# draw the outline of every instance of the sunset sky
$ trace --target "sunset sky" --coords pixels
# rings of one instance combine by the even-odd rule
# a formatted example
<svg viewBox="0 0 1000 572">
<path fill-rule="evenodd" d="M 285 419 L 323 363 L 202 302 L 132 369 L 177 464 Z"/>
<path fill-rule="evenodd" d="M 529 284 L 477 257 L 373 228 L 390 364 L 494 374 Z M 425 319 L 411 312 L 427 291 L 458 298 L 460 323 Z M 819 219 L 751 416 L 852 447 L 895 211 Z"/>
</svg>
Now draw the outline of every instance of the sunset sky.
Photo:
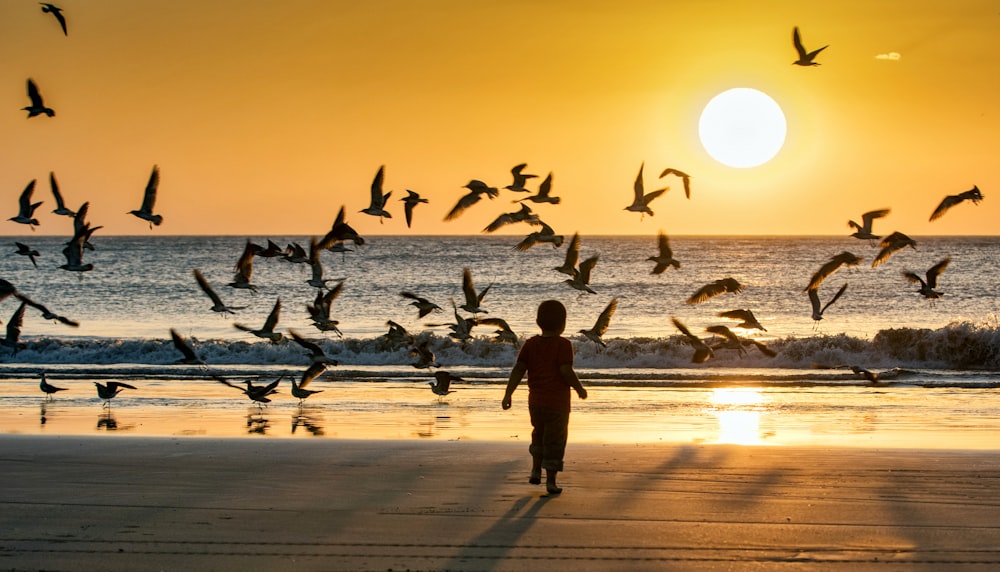
<svg viewBox="0 0 1000 572">
<path fill-rule="evenodd" d="M 38 234 L 69 235 L 72 221 L 55 215 L 47 175 L 54 170 L 70 208 L 90 200 L 90 220 L 105 234 L 228 234 L 254 236 L 326 233 L 342 204 L 353 227 L 364 234 L 477 234 L 500 213 L 516 210 L 511 191 L 475 205 L 453 222 L 442 221 L 473 178 L 501 188 L 511 182 L 510 167 L 526 161 L 532 190 L 549 171 L 562 205 L 535 205 L 534 211 L 560 234 L 772 234 L 849 235 L 848 220 L 882 207 L 892 213 L 875 224 L 877 234 L 898 230 L 911 235 L 997 234 L 1000 209 L 1000 6 L 994 0 L 794 2 L 682 1 L 436 1 L 60 0 L 69 35 L 34 0 L 2 0 L 0 8 L 0 235 L 33 234 L 29 227 L 5 220 L 17 214 L 17 198 L 28 182 L 37 178 Z M 769 94 L 783 108 L 788 126 L 786 144 L 772 161 L 751 169 L 728 168 L 709 157 L 698 138 L 698 118 L 711 97 L 732 87 L 751 87 Z M 162 172 L 157 206 L 165 221 L 155 229 L 125 212 L 138 208 L 153 164 Z M 639 165 L 645 162 L 646 191 L 669 185 L 671 190 L 651 203 L 654 217 L 626 211 Z M 365 214 L 371 180 L 382 164 L 393 218 L 383 223 Z M 959 205 L 932 223 L 927 219 L 942 197 L 980 187 L 985 201 Z M 57 116 L 26 119 L 26 81 L 30 76 Z M 796 25 L 810 50 L 829 44 L 814 67 L 795 66 L 791 36 Z M 428 198 L 407 230 L 399 200 L 408 188 Z M 656 179 L 667 166 L 691 173 L 692 197 L 686 200 L 679 179 Z M 524 235 L 533 229 L 520 225 L 507 232 Z"/>
</svg>

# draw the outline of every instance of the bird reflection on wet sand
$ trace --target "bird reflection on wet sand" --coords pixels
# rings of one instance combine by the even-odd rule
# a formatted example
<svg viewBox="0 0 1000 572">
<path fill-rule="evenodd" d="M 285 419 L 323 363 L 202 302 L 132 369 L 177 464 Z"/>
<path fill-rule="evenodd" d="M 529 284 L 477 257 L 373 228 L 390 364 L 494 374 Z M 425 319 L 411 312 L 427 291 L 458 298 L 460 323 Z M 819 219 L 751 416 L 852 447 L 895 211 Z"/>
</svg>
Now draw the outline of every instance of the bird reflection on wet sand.
<svg viewBox="0 0 1000 572">
<path fill-rule="evenodd" d="M 314 436 L 321 436 L 325 435 L 324 426 L 324 419 L 319 413 L 322 409 L 317 407 L 300 404 L 292 418 L 291 432 L 294 436 L 298 427 L 302 427 L 307 431 Z"/>
<path fill-rule="evenodd" d="M 114 431 L 129 430 L 135 427 L 132 425 L 120 425 L 109 407 L 102 412 L 98 419 L 96 429 L 103 429 L 107 431 Z"/>
<path fill-rule="evenodd" d="M 419 427 L 415 433 L 417 437 L 426 438 L 433 438 L 437 436 L 442 429 L 450 429 L 453 425 L 451 416 L 447 415 L 437 415 L 427 422 L 421 422 Z"/>
<path fill-rule="evenodd" d="M 264 416 L 263 410 L 256 407 L 252 407 L 248 409 L 246 420 L 247 434 L 256 434 L 265 435 L 270 426 L 269 419 Z"/>
</svg>

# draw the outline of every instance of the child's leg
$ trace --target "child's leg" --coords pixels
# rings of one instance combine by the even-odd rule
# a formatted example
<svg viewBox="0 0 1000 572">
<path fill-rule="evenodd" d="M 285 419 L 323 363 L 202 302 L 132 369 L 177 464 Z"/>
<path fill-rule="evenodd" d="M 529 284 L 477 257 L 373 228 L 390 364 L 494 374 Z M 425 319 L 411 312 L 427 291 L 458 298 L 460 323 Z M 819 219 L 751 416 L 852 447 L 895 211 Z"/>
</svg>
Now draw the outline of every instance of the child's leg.
<svg viewBox="0 0 1000 572">
<path fill-rule="evenodd" d="M 529 484 L 541 484 L 541 478 L 543 457 L 544 421 L 538 413 L 535 408 L 529 408 L 530 415 L 533 428 L 531 436 L 531 443 L 529 450 L 532 457 L 532 467 L 529 479 Z"/>
</svg>

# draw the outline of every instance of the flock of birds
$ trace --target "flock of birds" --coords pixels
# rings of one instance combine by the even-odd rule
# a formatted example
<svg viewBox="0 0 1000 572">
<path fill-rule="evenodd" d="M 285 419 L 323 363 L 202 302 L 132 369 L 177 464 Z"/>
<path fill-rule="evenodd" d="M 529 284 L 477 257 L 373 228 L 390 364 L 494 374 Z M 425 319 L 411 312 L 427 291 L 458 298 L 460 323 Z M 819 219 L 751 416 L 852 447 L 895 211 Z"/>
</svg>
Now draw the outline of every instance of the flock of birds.
<svg viewBox="0 0 1000 572">
<path fill-rule="evenodd" d="M 319 332 L 340 335 L 339 321 L 330 316 L 333 304 L 345 285 L 325 278 L 321 252 L 342 253 L 350 251 L 349 245 L 363 245 L 366 241 L 348 223 L 342 206 L 328 233 L 311 239 L 307 249 L 294 242 L 283 248 L 269 240 L 265 247 L 248 241 L 237 260 L 229 287 L 256 292 L 252 270 L 256 258 L 275 258 L 311 266 L 308 284 L 316 289 L 316 297 L 305 305 L 312 323 Z M 543 243 L 560 249 L 565 241 L 526 203 L 558 205 L 562 199 L 552 194 L 553 176 L 550 171 L 533 192 L 528 186 L 540 176 L 526 172 L 526 162 L 511 168 L 512 181 L 502 191 L 524 196 L 513 200 L 519 210 L 502 214 L 483 229 L 487 234 L 517 223 L 537 227 L 513 247 L 522 252 Z M 479 326 L 495 327 L 495 341 L 516 344 L 519 338 L 502 318 L 485 317 L 484 300 L 492 285 L 478 291 L 468 267 L 462 273 L 463 304 L 451 300 L 454 322 L 427 324 L 427 328 L 448 327 L 450 337 L 463 343 L 472 338 L 472 329 Z M 100 227 L 87 222 L 88 202 L 74 211 L 67 208 L 53 172 L 49 175 L 50 188 L 57 207 L 52 213 L 73 219 L 73 234 L 62 252 L 67 262 L 58 268 L 80 273 L 94 270 L 94 265 L 83 261 L 85 251 L 95 249 L 89 240 Z M 706 340 L 692 332 L 678 318 L 671 318 L 674 325 L 694 351 L 691 362 L 704 363 L 722 349 L 735 350 L 741 357 L 752 347 L 771 357 L 776 353 L 758 340 L 737 335 L 728 325 L 712 325 L 704 329 L 712 336 Z M 426 337 L 421 340 L 390 319 L 385 339 L 399 347 L 408 347 L 415 368 L 433 371 L 432 391 L 440 397 L 451 394 L 451 383 L 464 380 L 441 368 Z M 74 328 L 79 323 L 55 313 L 18 290 L 16 286 L 0 278 L 0 301 L 14 295 L 21 303 L 7 323 L 6 334 L 0 344 L 16 353 L 27 346 L 19 340 L 26 308 L 38 310 L 45 319 L 56 320 Z M 890 214 L 888 208 L 863 213 L 862 222 L 848 221 L 854 237 L 880 246 L 871 266 L 877 267 L 903 248 L 915 246 L 915 241 L 899 231 L 884 237 L 874 234 L 873 222 Z M 303 348 L 311 361 L 305 371 L 291 379 L 291 394 L 301 401 L 321 391 L 308 386 L 338 361 L 326 355 L 320 345 L 291 330 L 286 337 Z M 805 289 L 812 309 L 812 319 L 818 322 L 847 289 L 846 283 L 823 304 L 818 294 L 822 283 L 841 268 L 859 265 L 864 259 L 847 251 L 834 255 L 814 273 Z M 600 255 L 581 260 L 581 238 L 578 232 L 569 240 L 563 264 L 552 270 L 569 276 L 563 281 L 581 296 L 597 294 L 590 284 Z M 495 200 L 502 190 L 474 178 L 462 187 L 467 190 L 443 219 L 455 220 L 484 199 Z M 382 220 L 392 217 L 389 200 L 393 192 L 384 192 L 385 166 L 381 166 L 371 184 L 369 206 L 359 212 Z M 154 210 L 160 180 L 159 169 L 154 165 L 139 208 L 126 213 L 148 222 L 150 230 L 164 221 Z M 624 210 L 652 217 L 651 203 L 666 193 L 669 187 L 645 191 L 643 162 L 633 185 L 632 201 Z M 240 386 L 213 374 L 215 381 L 236 389 L 257 405 L 268 404 L 285 376 L 261 386 L 246 378 Z M 701 286 L 685 302 L 696 305 L 725 294 L 739 294 L 746 287 L 733 277 L 726 277 Z M 919 294 L 931 299 L 939 298 L 938 281 L 951 259 L 945 258 L 920 275 L 909 270 L 902 273 L 906 280 L 920 284 Z M 285 342 L 286 335 L 277 330 L 282 305 L 280 297 L 260 328 L 234 322 L 234 327 L 275 344 Z M 40 224 L 34 214 L 43 201 L 34 201 L 35 179 L 20 194 L 17 215 L 8 220 L 34 228 Z M 613 297 L 590 328 L 578 333 L 602 347 L 607 345 L 603 338 L 617 309 L 618 299 Z M 647 257 L 654 264 L 650 274 L 661 274 L 672 268 L 679 268 L 666 234 L 659 231 L 656 254 Z M 230 315 L 244 307 L 228 305 L 198 269 L 191 270 L 196 283 L 212 303 L 210 311 Z M 968 191 L 945 197 L 929 216 L 932 222 L 963 201 L 977 203 L 984 198 L 977 186 Z M 750 309 L 743 308 L 717 313 L 718 317 L 739 321 L 733 329 L 766 331 Z M 170 329 L 171 340 L 180 356 L 176 363 L 205 366 L 205 362 L 176 330 Z M 45 105 L 36 84 L 28 78 L 28 117 L 55 117 L 55 111 Z M 417 293 L 403 290 L 399 296 L 417 309 L 420 319 L 443 308 Z M 816 58 L 827 46 L 809 52 L 804 48 L 797 28 L 792 30 L 799 66 L 817 66 Z M 416 207 L 429 201 L 410 189 L 402 201 L 407 228 L 411 226 Z M 106 406 L 124 389 L 137 389 L 122 382 L 95 383 Z M 691 175 L 672 166 L 661 170 L 659 180 L 669 176 L 681 179 L 686 198 L 691 199 Z M 39 252 L 24 242 L 15 242 L 17 255 L 25 256 L 37 267 Z M 66 35 L 66 20 L 57 6 L 41 2 L 43 12 L 54 15 Z M 48 397 L 63 389 L 49 384 L 43 372 L 39 387 Z M 853 365 L 854 373 L 874 381 L 878 375 Z"/>
</svg>

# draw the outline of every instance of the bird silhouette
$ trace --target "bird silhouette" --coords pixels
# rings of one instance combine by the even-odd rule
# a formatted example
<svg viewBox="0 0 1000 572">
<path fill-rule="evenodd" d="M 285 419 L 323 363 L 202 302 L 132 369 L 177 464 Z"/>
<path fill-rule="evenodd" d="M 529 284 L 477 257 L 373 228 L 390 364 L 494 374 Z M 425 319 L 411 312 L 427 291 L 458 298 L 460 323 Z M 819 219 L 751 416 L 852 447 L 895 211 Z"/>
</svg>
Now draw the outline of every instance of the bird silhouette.
<svg viewBox="0 0 1000 572">
<path fill-rule="evenodd" d="M 244 249 L 237 261 L 234 269 L 235 273 L 232 282 L 228 283 L 228 286 L 239 289 L 246 289 L 255 294 L 257 290 L 257 286 L 251 283 L 253 271 L 253 260 L 259 247 L 255 245 L 248 239 L 246 242 Z"/>
<path fill-rule="evenodd" d="M 713 350 L 724 349 L 735 349 L 739 357 L 743 357 L 747 353 L 744 346 L 752 346 L 768 357 L 776 357 L 777 353 L 772 350 L 762 343 L 756 340 L 741 338 L 724 325 L 714 325 L 706 328 L 706 331 L 721 336 L 722 340 L 711 346 Z"/>
<path fill-rule="evenodd" d="M 648 257 L 647 260 L 652 261 L 656 263 L 650 274 L 657 275 L 662 273 L 668 268 L 672 266 L 676 269 L 680 269 L 680 262 L 674 259 L 667 235 L 661 230 L 658 235 L 658 247 L 659 251 L 658 255 Z"/>
<path fill-rule="evenodd" d="M 136 386 L 121 382 L 111 381 L 105 384 L 94 382 L 99 398 L 104 399 L 104 407 L 110 407 L 111 400 L 125 389 L 137 390 Z"/>
<path fill-rule="evenodd" d="M 44 13 L 51 13 L 57 20 L 65 36 L 68 36 L 67 25 L 65 18 L 62 13 L 62 9 L 50 3 L 40 2 L 41 6 L 41 11 Z"/>
<path fill-rule="evenodd" d="M 581 240 L 578 232 L 574 234 L 567 248 L 563 264 L 552 269 L 556 271 L 574 277 L 578 274 L 577 266 L 579 258 L 581 245 Z"/>
<path fill-rule="evenodd" d="M 383 185 L 385 165 L 379 167 L 371 185 L 370 203 L 368 207 L 359 212 L 373 216 L 378 217 L 381 225 L 384 218 L 391 218 L 391 214 L 384 208 L 392 193 L 383 193 Z"/>
<path fill-rule="evenodd" d="M 79 323 L 64 316 L 59 315 L 51 311 L 45 306 L 35 301 L 20 293 L 16 293 L 15 296 L 21 301 L 33 308 L 41 312 L 43 319 L 57 321 L 71 327 L 79 327 Z"/>
<path fill-rule="evenodd" d="M 647 193 L 644 192 L 643 174 L 644 162 L 641 166 L 634 184 L 634 198 L 632 204 L 626 207 L 625 210 L 641 213 L 641 220 L 646 213 L 653 217 L 653 212 L 648 206 L 650 202 L 664 193 L 670 188 L 668 187 Z"/>
<path fill-rule="evenodd" d="M 198 356 L 193 349 L 180 335 L 175 329 L 171 328 L 170 331 L 172 342 L 175 348 L 181 353 L 183 357 L 174 362 L 178 364 L 199 365 L 205 365 L 205 361 Z"/>
<path fill-rule="evenodd" d="M 955 195 L 946 196 L 930 215 L 929 221 L 933 221 L 939 218 L 952 207 L 966 200 L 970 201 L 974 204 L 978 204 L 983 199 L 983 195 L 976 185 L 972 189 Z"/>
<path fill-rule="evenodd" d="M 690 175 L 684 172 L 674 168 L 666 168 L 660 175 L 661 179 L 668 175 L 674 175 L 681 178 L 685 193 L 686 198 L 690 199 L 691 192 L 690 187 Z"/>
<path fill-rule="evenodd" d="M 160 177 L 159 173 L 158 166 L 154 165 L 145 189 L 142 203 L 139 209 L 133 210 L 128 213 L 133 215 L 148 222 L 151 230 L 154 224 L 158 226 L 162 223 L 163 217 L 152 212 L 154 207 L 157 195 Z"/>
<path fill-rule="evenodd" d="M 496 327 L 494 341 L 502 343 L 509 343 L 516 344 L 518 340 L 516 333 L 511 328 L 508 323 L 504 319 L 495 317 L 489 318 L 476 318 L 473 325 L 478 326 L 484 325 Z"/>
<path fill-rule="evenodd" d="M 812 276 L 809 283 L 804 290 L 817 290 L 823 281 L 834 273 L 842 266 L 856 266 L 861 263 L 864 259 L 846 251 L 844 251 L 832 257 L 827 263 L 826 261 Z"/>
<path fill-rule="evenodd" d="M 826 304 L 821 306 L 818 291 L 818 289 L 811 289 L 807 291 L 812 310 L 812 320 L 817 321 L 822 320 L 824 314 L 826 310 L 842 296 L 848 287 L 848 283 L 844 283 L 838 291 Z"/>
<path fill-rule="evenodd" d="M 445 323 L 425 324 L 429 328 L 447 326 L 451 330 L 448 336 L 463 343 L 471 339 L 471 330 L 474 325 L 474 320 L 463 318 L 458 312 L 458 308 L 453 299 L 451 300 L 455 322 L 451 323 Z"/>
<path fill-rule="evenodd" d="M 399 296 L 411 300 L 410 305 L 415 306 L 418 310 L 418 319 L 422 318 L 434 311 L 441 311 L 440 306 L 418 295 L 408 291 L 401 291 Z"/>
<path fill-rule="evenodd" d="M 27 118 L 38 116 L 43 114 L 52 118 L 55 114 L 54 110 L 45 106 L 37 86 L 30 77 L 27 81 L 27 91 L 30 101 L 30 105 L 21 109 L 28 112 Z"/>
<path fill-rule="evenodd" d="M 272 402 L 269 396 L 278 393 L 277 388 L 284 376 L 282 376 L 267 385 L 261 386 L 255 386 L 250 379 L 245 380 L 245 388 L 240 387 L 221 377 L 212 375 L 212 378 L 223 384 L 238 390 L 245 394 L 250 400 L 254 402 L 260 407 L 264 404 Z"/>
<path fill-rule="evenodd" d="M 946 257 L 934 265 L 926 271 L 926 281 L 915 273 L 911 271 L 905 271 L 901 274 L 910 282 L 920 284 L 919 293 L 927 299 L 936 299 L 941 297 L 942 293 L 935 290 L 939 276 L 943 273 L 950 263 L 950 257 Z"/>
<path fill-rule="evenodd" d="M 100 226 L 91 228 L 89 223 L 86 220 L 89 209 L 89 202 L 84 202 L 74 216 L 74 234 L 79 233 L 85 233 L 83 248 L 93 251 L 95 248 L 89 241 L 89 234 L 104 227 Z"/>
<path fill-rule="evenodd" d="M 443 220 L 448 221 L 455 219 L 463 213 L 470 207 L 480 201 L 484 195 L 492 199 L 500 194 L 497 188 L 488 186 L 487 184 L 479 180 L 473 179 L 463 187 L 469 189 L 469 192 L 461 197 L 454 207 L 448 213 Z"/>
<path fill-rule="evenodd" d="M 700 337 L 696 336 L 676 317 L 671 318 L 674 325 L 681 333 L 685 337 L 685 341 L 696 350 L 692 357 L 692 363 L 703 363 L 714 356 L 714 352 Z"/>
<path fill-rule="evenodd" d="M 480 292 L 477 293 L 472 277 L 471 272 L 468 268 L 463 268 L 462 288 L 465 302 L 459 306 L 464 310 L 475 315 L 481 313 L 489 313 L 481 307 L 483 300 L 493 284 L 489 285 Z"/>
<path fill-rule="evenodd" d="M 530 208 L 526 204 L 522 203 L 519 211 L 501 214 L 492 222 L 483 229 L 483 232 L 487 232 L 491 233 L 505 226 L 520 222 L 524 222 L 531 225 L 540 225 L 541 222 L 537 215 L 532 212 Z"/>
<path fill-rule="evenodd" d="M 397 348 L 404 345 L 408 345 L 414 343 L 414 336 L 409 333 L 403 326 L 392 320 L 387 320 L 385 324 L 388 328 L 387 332 L 381 338 L 388 342 L 393 349 Z"/>
<path fill-rule="evenodd" d="M 236 323 L 233 324 L 235 328 L 244 331 L 251 333 L 255 336 L 260 338 L 269 340 L 273 344 L 279 344 L 283 339 L 283 335 L 279 332 L 274 331 L 279 318 L 281 307 L 281 300 L 278 298 L 262 327 L 256 329 L 242 324 Z"/>
<path fill-rule="evenodd" d="M 705 285 L 700 288 L 686 300 L 686 304 L 696 304 L 704 302 L 711 298 L 727 293 L 740 294 L 744 289 L 744 285 L 740 284 L 736 279 L 729 277 L 728 278 L 720 279 Z"/>
<path fill-rule="evenodd" d="M 322 390 L 312 390 L 306 388 L 312 381 L 324 373 L 327 368 L 326 364 L 318 362 L 314 362 L 304 371 L 298 384 L 293 377 L 291 381 L 292 386 L 291 393 L 294 397 L 299 399 L 300 406 L 303 401 L 312 395 L 324 391 Z"/>
<path fill-rule="evenodd" d="M 433 393 L 441 398 L 453 392 L 450 388 L 452 382 L 465 380 L 446 371 L 440 370 L 434 373 L 435 381 L 428 382 Z"/>
<path fill-rule="evenodd" d="M 268 239 L 266 247 L 261 247 L 255 244 L 253 250 L 255 256 L 263 258 L 274 258 L 284 256 L 284 249 L 270 239 Z"/>
<path fill-rule="evenodd" d="M 311 236 L 308 260 L 310 266 L 311 274 L 310 279 L 306 281 L 308 285 L 320 289 L 327 288 L 327 283 L 333 280 L 323 278 L 324 271 L 320 255 L 321 251 L 325 249 L 323 245 L 318 244 L 315 238 Z"/>
<path fill-rule="evenodd" d="M 318 289 L 317 294 L 313 303 L 306 306 L 308 312 L 311 320 L 316 328 L 321 331 L 332 331 L 339 336 L 343 336 L 338 327 L 340 321 L 330 318 L 333 301 L 339 296 L 342 291 L 345 283 L 342 281 L 325 293 L 322 289 Z"/>
<path fill-rule="evenodd" d="M 603 340 L 603 336 L 606 332 L 610 324 L 610 321 L 614 314 L 617 308 L 618 302 L 617 298 L 613 298 L 600 314 L 593 327 L 589 329 L 582 329 L 578 331 L 588 339 L 598 344 L 602 347 L 607 347 L 607 343 Z"/>
<path fill-rule="evenodd" d="M 34 218 L 34 212 L 44 201 L 33 203 L 31 201 L 36 182 L 33 178 L 19 196 L 19 209 L 17 215 L 8 219 L 14 222 L 28 225 L 34 232 L 34 227 L 39 225 L 39 221 Z"/>
<path fill-rule="evenodd" d="M 767 331 L 757 319 L 750 309 L 733 309 L 735 310 L 726 311 L 718 313 L 717 316 L 741 321 L 735 327 L 746 329 L 758 329 L 762 331 Z"/>
<path fill-rule="evenodd" d="M 76 213 L 66 207 L 54 174 L 54 172 L 50 172 L 49 180 L 52 193 L 56 202 L 57 208 L 51 212 L 55 214 L 71 217 L 75 217 Z"/>
<path fill-rule="evenodd" d="M 246 309 L 246 306 L 235 307 L 224 304 L 221 299 L 213 289 L 198 269 L 194 269 L 193 274 L 201 290 L 209 297 L 213 304 L 210 309 L 221 314 L 234 313 L 238 310 Z"/>
<path fill-rule="evenodd" d="M 880 209 L 867 212 L 862 215 L 862 224 L 859 224 L 853 220 L 848 220 L 848 226 L 855 229 L 855 232 L 851 234 L 852 237 L 871 241 L 876 241 L 880 239 L 880 236 L 873 234 L 872 227 L 874 219 L 884 217 L 889 214 L 890 209 Z"/>
<path fill-rule="evenodd" d="M 564 238 L 562 235 L 557 235 L 550 226 L 542 222 L 540 230 L 529 234 L 513 248 L 518 251 L 525 251 L 539 244 L 547 243 L 552 244 L 554 248 L 558 248 L 563 244 Z"/>
<path fill-rule="evenodd" d="M 407 190 L 407 196 L 399 199 L 404 202 L 404 211 L 407 228 L 410 228 L 412 223 L 413 211 L 416 206 L 421 203 L 428 203 L 428 199 L 423 198 L 417 193 L 411 190 Z"/>
<path fill-rule="evenodd" d="M 590 286 L 591 274 L 599 259 L 599 254 L 586 259 L 579 264 L 579 267 L 573 277 L 563 280 L 566 284 L 582 293 L 597 294 Z"/>
<path fill-rule="evenodd" d="M 440 363 L 437 363 L 435 354 L 430 348 L 430 343 L 428 339 L 425 339 L 420 342 L 415 344 L 410 350 L 409 354 L 418 360 L 410 365 L 418 369 L 424 369 L 440 367 Z"/>
<path fill-rule="evenodd" d="M 553 174 L 550 172 L 544 180 L 540 184 L 537 193 L 514 201 L 515 202 L 520 202 L 527 201 L 537 203 L 559 204 L 561 201 L 561 197 L 551 196 L 551 190 L 553 179 Z"/>
<path fill-rule="evenodd" d="M 305 338 L 295 331 L 289 330 L 289 334 L 292 340 L 307 351 L 310 359 L 310 362 L 314 364 L 332 365 L 334 366 L 339 365 L 339 361 L 328 356 L 321 347 L 320 345 Z"/>
<path fill-rule="evenodd" d="M 819 65 L 819 63 L 814 61 L 819 53 L 828 47 L 828 45 L 826 45 L 810 52 L 803 46 L 798 28 L 794 26 L 793 31 L 793 43 L 798 55 L 798 59 L 792 65 L 807 66 L 805 67 Z"/>
<path fill-rule="evenodd" d="M 85 224 L 81 229 L 77 230 L 62 252 L 66 260 L 65 264 L 59 266 L 60 269 L 76 272 L 85 272 L 93 270 L 93 264 L 89 263 L 83 264 L 83 250 L 91 235 L 95 231 L 101 227 L 91 228 L 89 224 Z"/>
<path fill-rule="evenodd" d="M 904 234 L 897 231 L 883 238 L 879 245 L 881 249 L 872 262 L 872 269 L 888 260 L 894 254 L 908 245 L 915 250 L 916 241 Z"/>
<path fill-rule="evenodd" d="M 0 340 L 0 346 L 6 347 L 12 349 L 12 355 L 16 356 L 17 352 L 27 348 L 26 344 L 20 341 L 20 338 L 26 304 L 22 301 L 9 320 L 6 327 L 6 336 Z"/>
<path fill-rule="evenodd" d="M 339 242 L 350 241 L 359 246 L 365 243 L 364 239 L 346 221 L 346 216 L 345 209 L 342 205 L 330 230 L 319 242 L 321 244 L 331 245 Z"/>
<path fill-rule="evenodd" d="M 511 171 L 513 178 L 512 184 L 504 188 L 516 192 L 531 192 L 524 186 L 529 178 L 537 178 L 537 175 L 531 174 L 524 174 L 523 171 L 527 165 L 526 163 L 521 163 L 512 168 Z"/>
<path fill-rule="evenodd" d="M 36 269 L 38 267 L 36 259 L 40 254 L 38 251 L 34 249 L 23 243 L 15 241 L 15 245 L 17 248 L 15 254 L 26 256 L 28 257 Z"/>
<path fill-rule="evenodd" d="M 45 372 L 42 371 L 39 386 L 40 390 L 46 394 L 46 400 L 50 400 L 52 397 L 52 395 L 60 391 L 65 391 L 67 388 L 53 386 L 47 381 Z"/>
</svg>

